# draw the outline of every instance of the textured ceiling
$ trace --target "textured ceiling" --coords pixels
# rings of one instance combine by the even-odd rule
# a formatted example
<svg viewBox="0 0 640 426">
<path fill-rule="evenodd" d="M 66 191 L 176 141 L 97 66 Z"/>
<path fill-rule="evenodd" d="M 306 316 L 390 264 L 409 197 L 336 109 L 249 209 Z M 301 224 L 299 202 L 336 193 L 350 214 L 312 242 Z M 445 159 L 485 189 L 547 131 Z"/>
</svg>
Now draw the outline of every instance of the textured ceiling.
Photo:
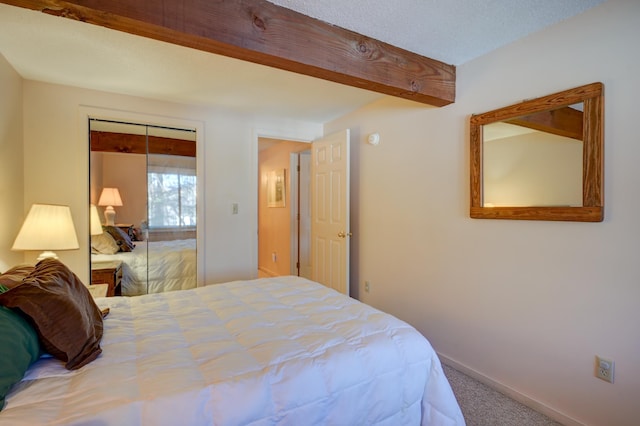
<svg viewBox="0 0 640 426">
<path fill-rule="evenodd" d="M 387 0 L 267 0 L 273 3 L 405 49 L 450 64 L 459 65 L 541 29 L 578 14 L 605 1 L 598 0 Z"/>
<path fill-rule="evenodd" d="M 377 99 L 382 95 L 367 91 L 156 41 L 0 3 L 0 52 L 25 79 L 80 87 L 181 103 L 229 108 L 249 114 L 267 115 L 323 123 Z M 540 29 L 581 12 L 604 0 L 329 0 L 317 1 L 295 0 L 270 0 L 274 3 L 443 62 L 458 65 Z"/>
</svg>

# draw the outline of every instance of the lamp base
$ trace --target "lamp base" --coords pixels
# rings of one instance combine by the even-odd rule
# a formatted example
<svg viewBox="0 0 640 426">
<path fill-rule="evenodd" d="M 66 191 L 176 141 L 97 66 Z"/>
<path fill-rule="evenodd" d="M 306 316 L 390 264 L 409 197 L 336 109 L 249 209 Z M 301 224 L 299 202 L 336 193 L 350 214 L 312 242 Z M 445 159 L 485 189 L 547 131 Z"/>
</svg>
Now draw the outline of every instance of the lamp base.
<svg viewBox="0 0 640 426">
<path fill-rule="evenodd" d="M 37 261 L 40 261 L 47 258 L 59 259 L 56 253 L 52 251 L 44 251 L 38 256 Z"/>
<path fill-rule="evenodd" d="M 114 206 L 107 206 L 105 209 L 104 214 L 107 227 L 108 226 L 115 226 L 115 219 L 116 213 L 113 207 Z"/>
</svg>

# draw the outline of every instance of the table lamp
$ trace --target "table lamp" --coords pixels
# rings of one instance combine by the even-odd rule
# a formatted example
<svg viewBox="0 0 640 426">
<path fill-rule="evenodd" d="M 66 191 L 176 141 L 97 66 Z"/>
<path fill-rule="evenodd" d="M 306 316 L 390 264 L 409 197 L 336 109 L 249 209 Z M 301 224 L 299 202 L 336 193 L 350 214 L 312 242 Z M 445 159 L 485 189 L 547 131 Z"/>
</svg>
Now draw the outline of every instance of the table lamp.
<svg viewBox="0 0 640 426">
<path fill-rule="evenodd" d="M 120 196 L 118 188 L 110 188 L 104 187 L 98 202 L 98 206 L 106 206 L 104 213 L 106 225 L 111 226 L 115 226 L 115 218 L 116 214 L 113 206 L 122 206 L 122 200 Z"/>
<path fill-rule="evenodd" d="M 90 204 L 90 235 L 99 235 L 103 233 L 102 225 L 101 224 L 100 219 L 97 208 L 94 204 Z"/>
<path fill-rule="evenodd" d="M 68 250 L 79 249 L 79 246 L 69 206 L 44 204 L 33 204 L 19 232 L 13 245 L 12 250 L 44 250 L 37 259 L 39 261 L 45 258 L 59 258 L 53 250 Z"/>
</svg>

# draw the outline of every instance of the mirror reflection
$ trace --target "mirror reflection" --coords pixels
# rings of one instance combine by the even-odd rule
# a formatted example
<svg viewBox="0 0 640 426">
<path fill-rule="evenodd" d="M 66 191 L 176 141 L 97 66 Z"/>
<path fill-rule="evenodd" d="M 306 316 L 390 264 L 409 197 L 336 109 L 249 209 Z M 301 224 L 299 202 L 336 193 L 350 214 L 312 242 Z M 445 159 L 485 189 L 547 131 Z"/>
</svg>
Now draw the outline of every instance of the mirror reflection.
<svg viewBox="0 0 640 426">
<path fill-rule="evenodd" d="M 120 295 L 131 296 L 192 288 L 197 286 L 196 267 L 196 155 L 195 130 L 169 128 L 140 124 L 91 119 L 90 124 L 91 273 L 92 284 L 104 284 L 108 285 L 107 296 Z"/>
<path fill-rule="evenodd" d="M 473 116 L 470 120 L 470 173 L 471 193 L 470 214 L 471 218 L 583 221 L 603 221 L 603 83 L 593 83 Z"/>
<path fill-rule="evenodd" d="M 583 159 L 582 110 L 584 106 L 580 103 L 567 107 L 519 117 L 482 126 L 483 150 L 483 207 L 522 206 L 582 206 L 582 165 Z"/>
</svg>

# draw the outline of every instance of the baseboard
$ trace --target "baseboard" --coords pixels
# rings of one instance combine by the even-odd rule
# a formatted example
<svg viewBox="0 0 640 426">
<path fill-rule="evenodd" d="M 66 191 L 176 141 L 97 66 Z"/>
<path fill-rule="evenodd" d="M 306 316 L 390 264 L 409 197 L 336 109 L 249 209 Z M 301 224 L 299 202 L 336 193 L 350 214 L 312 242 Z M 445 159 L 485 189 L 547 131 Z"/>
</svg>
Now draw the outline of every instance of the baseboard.
<svg viewBox="0 0 640 426">
<path fill-rule="evenodd" d="M 534 410 L 535 410 L 560 423 L 566 426 L 584 426 L 584 424 L 546 405 L 519 392 L 514 389 L 499 382 L 475 370 L 448 357 L 438 353 L 438 355 L 442 363 L 459 371 L 511 398 Z"/>
</svg>

